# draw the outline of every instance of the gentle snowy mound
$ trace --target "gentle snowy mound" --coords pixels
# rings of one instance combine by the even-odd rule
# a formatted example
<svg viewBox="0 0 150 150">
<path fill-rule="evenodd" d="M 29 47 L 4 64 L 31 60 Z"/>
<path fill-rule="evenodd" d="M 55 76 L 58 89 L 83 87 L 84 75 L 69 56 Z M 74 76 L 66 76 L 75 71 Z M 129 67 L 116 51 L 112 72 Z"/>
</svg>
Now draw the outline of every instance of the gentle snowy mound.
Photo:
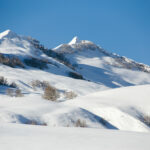
<svg viewBox="0 0 150 150">
<path fill-rule="evenodd" d="M 150 135 L 150 134 L 142 133 L 127 132 L 117 131 L 110 131 L 97 129 L 93 129 L 71 128 L 55 128 L 45 127 L 33 126 L 19 125 L 5 124 L 1 124 L 0 127 L 0 149 L 5 150 L 39 150 L 45 149 L 62 150 L 101 150 L 136 150 L 149 150 L 150 146 L 150 141 L 149 143 Z"/>
<path fill-rule="evenodd" d="M 150 103 L 149 99 L 150 95 L 150 85 L 141 85 L 143 86 L 138 86 L 119 88 L 98 92 L 70 101 L 66 102 L 66 104 L 67 104 L 80 107 L 85 109 L 90 112 L 96 115 L 101 117 L 118 129 L 122 130 L 139 131 L 145 132 L 150 131 L 150 119 L 149 121 L 149 125 L 145 123 L 144 116 L 149 116 L 150 112 Z"/>
<path fill-rule="evenodd" d="M 150 110 L 150 103 L 149 99 L 150 95 L 149 91 L 150 89 L 150 85 L 144 85 L 140 86 L 137 86 L 121 88 L 117 88 L 112 90 L 108 90 L 94 93 L 89 95 L 80 97 L 75 99 L 61 102 L 54 102 L 43 100 L 39 93 L 23 96 L 25 97 L 17 98 L 14 97 L 10 98 L 6 95 L 1 96 L 0 103 L 1 108 L 0 111 L 0 123 L 19 123 L 28 124 L 47 125 L 53 127 L 57 126 L 66 127 L 84 127 L 115 129 L 130 131 L 146 132 L 150 131 L 149 125 L 148 121 L 146 124 L 145 116 L 149 116 Z"/>
</svg>

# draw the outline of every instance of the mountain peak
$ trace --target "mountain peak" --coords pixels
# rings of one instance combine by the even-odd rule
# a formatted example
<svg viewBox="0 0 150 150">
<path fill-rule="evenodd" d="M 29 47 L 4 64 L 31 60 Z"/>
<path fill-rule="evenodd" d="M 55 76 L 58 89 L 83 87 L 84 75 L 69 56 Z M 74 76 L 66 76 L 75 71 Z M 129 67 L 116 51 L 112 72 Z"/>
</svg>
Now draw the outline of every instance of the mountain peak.
<svg viewBox="0 0 150 150">
<path fill-rule="evenodd" d="M 70 45 L 80 43 L 81 42 L 76 35 L 68 44 Z"/>
<path fill-rule="evenodd" d="M 9 30 L 3 31 L 5 32 L 0 33 L 0 39 L 7 37 L 8 38 L 12 38 L 17 36 L 17 34 L 12 31 L 8 29 Z"/>
</svg>

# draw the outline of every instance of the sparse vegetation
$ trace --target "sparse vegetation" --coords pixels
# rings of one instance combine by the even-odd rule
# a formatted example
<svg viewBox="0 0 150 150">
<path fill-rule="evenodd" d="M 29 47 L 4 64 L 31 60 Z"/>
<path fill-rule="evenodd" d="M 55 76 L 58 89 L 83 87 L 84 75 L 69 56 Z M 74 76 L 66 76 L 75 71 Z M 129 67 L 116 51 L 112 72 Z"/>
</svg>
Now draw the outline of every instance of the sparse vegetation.
<svg viewBox="0 0 150 150">
<path fill-rule="evenodd" d="M 150 125 L 150 116 L 148 115 L 144 115 L 143 119 L 144 123 L 148 125 L 149 127 Z"/>
<path fill-rule="evenodd" d="M 23 97 L 22 91 L 20 89 L 16 89 L 15 92 L 15 97 Z"/>
<path fill-rule="evenodd" d="M 8 56 L 0 53 L 0 63 L 14 68 L 15 67 L 17 66 L 20 67 L 24 68 L 24 66 L 22 62 L 21 62 L 19 58 L 13 56 L 13 57 Z"/>
<path fill-rule="evenodd" d="M 40 50 L 48 56 L 51 57 L 55 58 L 57 60 L 70 68 L 74 70 L 75 70 L 75 68 L 76 66 L 70 63 L 70 61 L 61 53 L 56 52 L 50 49 L 45 48 L 44 46 L 39 43 L 40 42 L 34 39 L 30 41 L 32 42 L 31 43 L 35 46 L 34 47 Z"/>
<path fill-rule="evenodd" d="M 32 59 L 24 59 L 24 63 L 28 66 L 37 68 L 41 69 L 45 69 L 48 68 L 47 63 L 48 63 L 47 60 L 43 60 L 35 58 L 30 58 Z"/>
<path fill-rule="evenodd" d="M 75 123 L 75 127 L 87 127 L 86 121 L 85 120 L 81 121 L 79 118 Z"/>
<path fill-rule="evenodd" d="M 68 73 L 69 77 L 71 77 L 75 79 L 79 79 L 84 80 L 83 76 L 75 72 L 70 72 Z"/>
<path fill-rule="evenodd" d="M 31 125 L 36 125 L 47 126 L 47 124 L 45 123 L 40 123 L 35 120 L 30 120 L 27 122 L 25 123 Z"/>
<path fill-rule="evenodd" d="M 56 99 L 59 98 L 59 94 L 56 88 L 50 85 L 49 85 L 45 88 L 43 98 L 49 100 L 54 101 L 58 100 Z"/>
<path fill-rule="evenodd" d="M 33 80 L 31 83 L 32 88 L 35 90 L 37 89 L 35 88 L 42 88 L 43 90 L 50 85 L 49 84 L 47 81 L 45 81 Z"/>
<path fill-rule="evenodd" d="M 15 96 L 14 95 L 14 90 L 12 88 L 8 88 L 6 91 L 6 94 L 11 97 Z"/>
<path fill-rule="evenodd" d="M 14 82 L 12 82 L 9 86 L 13 88 L 17 88 L 17 84 Z"/>
<path fill-rule="evenodd" d="M 21 90 L 19 89 L 15 89 L 9 88 L 6 90 L 6 94 L 11 97 L 23 97 L 25 95 L 23 95 Z"/>
<path fill-rule="evenodd" d="M 70 99 L 76 98 L 77 96 L 78 95 L 71 91 L 69 92 L 65 92 L 65 99 L 69 100 Z"/>
<path fill-rule="evenodd" d="M 8 86 L 8 84 L 7 79 L 2 76 L 0 76 L 0 85 Z"/>
<path fill-rule="evenodd" d="M 0 85 L 7 86 L 14 88 L 18 87 L 17 86 L 15 82 L 12 82 L 10 85 L 7 80 L 7 79 L 2 76 L 0 76 Z"/>
</svg>

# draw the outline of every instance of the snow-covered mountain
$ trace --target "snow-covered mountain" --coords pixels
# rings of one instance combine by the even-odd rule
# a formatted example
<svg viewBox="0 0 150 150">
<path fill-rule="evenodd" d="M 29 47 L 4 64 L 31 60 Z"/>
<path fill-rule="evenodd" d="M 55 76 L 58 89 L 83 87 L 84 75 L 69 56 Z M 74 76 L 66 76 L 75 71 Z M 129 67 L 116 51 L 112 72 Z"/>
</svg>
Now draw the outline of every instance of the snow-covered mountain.
<svg viewBox="0 0 150 150">
<path fill-rule="evenodd" d="M 71 42 L 67 44 L 63 44 L 53 49 L 53 50 L 58 52 L 64 54 L 67 59 L 71 62 L 77 72 L 83 75 L 84 78 L 93 82 L 106 85 L 108 87 L 112 88 L 121 86 L 125 86 L 150 83 L 149 75 L 150 71 L 150 67 L 146 65 L 139 63 L 125 57 L 124 57 L 114 54 L 107 52 L 103 49 L 92 42 L 84 40 L 80 40 L 76 37 L 74 37 Z"/>
<path fill-rule="evenodd" d="M 106 129 L 122 130 L 127 131 L 150 132 L 150 103 L 149 99 L 150 95 L 150 67 L 147 65 L 139 63 L 125 57 L 105 51 L 104 49 L 90 41 L 84 40 L 79 40 L 76 36 L 67 44 L 62 44 L 52 49 L 45 48 L 39 41 L 30 37 L 17 35 L 17 34 L 10 30 L 0 33 L 0 125 L 0 129 L 4 136 L 8 134 L 7 129 L 12 130 L 11 124 L 27 124 L 42 125 L 51 127 L 83 127 L 98 128 L 104 135 Z M 47 83 L 54 87 L 55 87 L 59 95 L 56 101 L 45 100 L 43 94 Z M 25 126 L 16 125 L 15 130 L 20 128 L 22 130 L 28 131 Z M 23 97 L 15 96 L 15 92 L 17 94 L 19 88 Z M 39 128 L 42 134 L 49 129 Z M 123 135 L 120 131 L 117 136 L 120 137 Z M 33 126 L 31 130 L 34 134 L 35 130 Z M 71 94 L 71 98 L 66 95 Z M 16 136 L 17 132 L 12 134 Z"/>
</svg>

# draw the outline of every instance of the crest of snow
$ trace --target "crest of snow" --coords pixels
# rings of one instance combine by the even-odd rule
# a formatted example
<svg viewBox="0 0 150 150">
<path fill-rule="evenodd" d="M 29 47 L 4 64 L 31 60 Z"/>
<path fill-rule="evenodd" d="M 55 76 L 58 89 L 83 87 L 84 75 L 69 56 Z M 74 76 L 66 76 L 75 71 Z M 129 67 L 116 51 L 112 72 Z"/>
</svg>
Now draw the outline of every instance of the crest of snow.
<svg viewBox="0 0 150 150">
<path fill-rule="evenodd" d="M 80 43 L 81 42 L 76 35 L 68 44 L 70 45 Z"/>
<path fill-rule="evenodd" d="M 17 34 L 11 31 L 11 30 L 7 30 L 1 33 L 0 34 L 0 39 L 5 38 L 10 38 L 17 37 Z"/>
<path fill-rule="evenodd" d="M 53 48 L 53 50 L 58 49 L 64 44 L 61 44 L 57 46 L 58 47 Z"/>
<path fill-rule="evenodd" d="M 76 35 L 68 44 L 68 45 L 72 45 L 82 43 L 82 44 L 87 43 L 93 44 L 93 42 L 86 40 L 79 40 L 79 39 Z"/>
</svg>

